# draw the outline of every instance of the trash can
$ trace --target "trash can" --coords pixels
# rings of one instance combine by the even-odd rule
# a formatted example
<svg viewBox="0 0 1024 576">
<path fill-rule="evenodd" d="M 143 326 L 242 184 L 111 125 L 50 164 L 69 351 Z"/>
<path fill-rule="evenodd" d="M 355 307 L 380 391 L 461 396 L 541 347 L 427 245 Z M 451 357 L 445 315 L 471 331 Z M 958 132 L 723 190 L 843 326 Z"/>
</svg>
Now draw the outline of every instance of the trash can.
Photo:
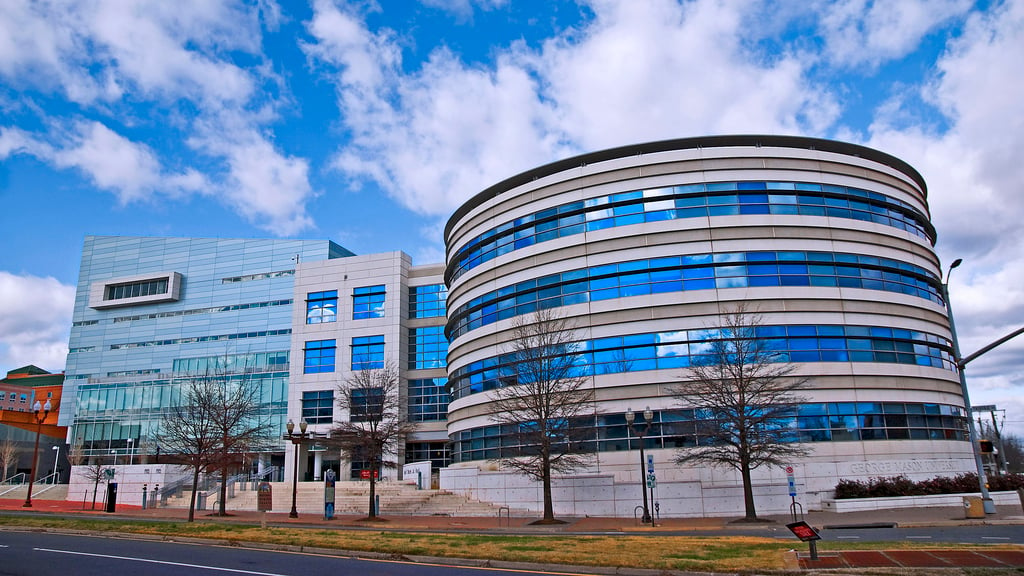
<svg viewBox="0 0 1024 576">
<path fill-rule="evenodd" d="M 105 512 L 110 513 L 116 512 L 115 511 L 117 495 L 117 483 L 113 482 L 107 483 L 107 492 L 106 505 Z"/>
<path fill-rule="evenodd" d="M 983 499 L 980 497 L 971 496 L 963 498 L 963 503 L 965 510 L 965 517 L 969 519 L 974 518 L 985 518 L 985 513 L 983 505 Z"/>
</svg>

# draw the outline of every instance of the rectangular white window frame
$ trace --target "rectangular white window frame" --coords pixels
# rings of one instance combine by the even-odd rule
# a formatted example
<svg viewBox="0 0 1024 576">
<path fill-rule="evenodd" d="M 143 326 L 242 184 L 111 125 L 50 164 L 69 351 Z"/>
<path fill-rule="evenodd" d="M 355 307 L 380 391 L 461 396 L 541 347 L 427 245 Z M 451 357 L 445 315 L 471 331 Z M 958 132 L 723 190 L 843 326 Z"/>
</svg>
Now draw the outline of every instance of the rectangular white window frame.
<svg viewBox="0 0 1024 576">
<path fill-rule="evenodd" d="M 89 307 L 95 309 L 104 309 L 167 302 L 172 302 L 180 300 L 183 276 L 177 272 L 164 272 L 115 278 L 94 282 L 90 285 L 89 302 Z M 162 293 L 108 299 L 111 289 L 123 285 L 145 283 L 166 282 L 167 288 L 166 292 Z"/>
</svg>

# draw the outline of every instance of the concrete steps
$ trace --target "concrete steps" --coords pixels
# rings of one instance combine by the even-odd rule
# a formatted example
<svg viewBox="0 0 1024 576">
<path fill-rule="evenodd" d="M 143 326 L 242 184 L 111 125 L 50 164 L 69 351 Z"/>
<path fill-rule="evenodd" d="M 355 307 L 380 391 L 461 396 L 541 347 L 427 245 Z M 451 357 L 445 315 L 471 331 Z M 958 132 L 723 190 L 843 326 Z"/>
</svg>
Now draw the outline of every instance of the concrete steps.
<svg viewBox="0 0 1024 576">
<path fill-rule="evenodd" d="M 438 490 L 418 490 L 415 485 L 398 482 L 383 482 L 376 485 L 376 494 L 380 498 L 381 515 L 401 515 L 496 516 L 501 508 L 489 503 L 470 500 L 465 497 Z M 335 488 L 335 515 L 366 514 L 369 508 L 369 483 L 352 481 L 354 482 L 337 482 Z M 296 508 L 298 512 L 323 514 L 324 508 L 324 486 L 322 482 L 301 482 L 296 489 Z M 273 512 L 288 512 L 291 508 L 292 486 L 290 482 L 271 483 L 273 495 Z M 256 510 L 256 492 L 252 490 L 236 490 L 234 498 L 229 499 L 226 510 Z M 188 507 L 190 493 L 186 493 L 168 500 L 168 507 Z M 511 516 L 530 516 L 527 510 L 510 510 Z M 206 509 L 214 509 L 216 498 L 211 496 Z"/>
<path fill-rule="evenodd" d="M 68 493 L 68 484 L 34 484 L 32 499 L 51 500 L 66 500 Z M 16 487 L 4 487 L 0 492 L 3 492 L 0 498 L 7 499 L 18 499 L 23 500 L 27 497 L 28 485 L 24 484 Z"/>
</svg>

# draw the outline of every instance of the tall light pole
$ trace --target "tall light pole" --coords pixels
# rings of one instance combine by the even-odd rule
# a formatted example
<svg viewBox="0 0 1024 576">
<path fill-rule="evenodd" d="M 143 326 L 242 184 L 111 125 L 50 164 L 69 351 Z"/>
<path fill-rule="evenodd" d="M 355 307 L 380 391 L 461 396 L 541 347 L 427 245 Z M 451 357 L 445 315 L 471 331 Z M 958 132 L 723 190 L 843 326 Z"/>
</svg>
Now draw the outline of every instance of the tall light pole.
<svg viewBox="0 0 1024 576">
<path fill-rule="evenodd" d="M 54 478 L 53 483 L 55 484 L 59 483 L 59 468 L 58 470 L 59 463 L 59 459 L 60 445 L 55 445 L 51 448 L 55 451 L 54 472 Z"/>
<path fill-rule="evenodd" d="M 129 456 L 129 463 L 130 467 L 133 463 L 134 447 L 133 441 L 134 443 L 134 438 L 128 438 L 127 441 Z"/>
<path fill-rule="evenodd" d="M 37 425 L 31 470 L 29 487 L 23 507 L 32 507 L 32 503 L 31 498 L 38 460 L 38 450 L 42 424 L 45 420 L 51 408 L 51 404 L 48 398 L 44 406 L 37 400 L 33 406 L 33 417 L 36 421 Z"/>
<path fill-rule="evenodd" d="M 642 432 L 634 428 L 635 414 L 631 409 L 627 408 L 625 415 L 625 419 L 629 430 L 639 437 L 640 455 L 640 474 L 641 491 L 643 498 L 643 514 L 641 520 L 644 523 L 652 523 L 652 519 L 649 508 L 645 481 L 646 479 L 646 469 L 644 447 L 644 438 L 649 431 L 653 420 L 653 412 L 648 406 L 643 413 L 645 425 Z"/>
<path fill-rule="evenodd" d="M 299 447 L 308 436 L 306 431 L 308 424 L 304 419 L 299 422 L 300 433 L 294 433 L 295 423 L 289 419 L 286 425 L 287 431 L 285 438 L 293 442 L 295 455 L 293 473 L 293 482 L 291 510 L 289 514 L 289 518 L 298 518 L 298 514 L 296 506 L 297 494 L 297 474 L 299 466 Z"/>
<path fill-rule="evenodd" d="M 948 282 L 950 273 L 962 263 L 962 259 L 956 259 L 950 265 L 942 285 L 943 297 L 946 306 L 952 340 L 953 352 L 957 367 L 968 427 L 969 439 L 974 456 L 981 495 L 982 495 L 984 512 L 988 514 L 996 513 L 995 507 L 988 490 L 988 482 L 979 448 L 979 440 L 976 428 L 974 424 L 964 368 L 965 363 L 961 355 L 955 323 L 948 291 Z"/>
</svg>

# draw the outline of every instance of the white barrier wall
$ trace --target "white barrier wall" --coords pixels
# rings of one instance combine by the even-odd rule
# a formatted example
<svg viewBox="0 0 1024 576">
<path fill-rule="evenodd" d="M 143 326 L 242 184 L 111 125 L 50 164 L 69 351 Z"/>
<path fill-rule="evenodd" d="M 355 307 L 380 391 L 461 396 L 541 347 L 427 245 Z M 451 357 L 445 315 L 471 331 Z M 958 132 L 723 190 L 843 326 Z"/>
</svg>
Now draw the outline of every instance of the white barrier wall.
<svg viewBox="0 0 1024 576">
<path fill-rule="evenodd" d="M 141 506 L 144 486 L 148 495 L 155 489 L 163 487 L 189 474 L 189 470 L 183 466 L 156 464 L 140 464 L 136 465 L 113 465 L 103 466 L 103 470 L 114 470 L 113 482 L 117 482 L 117 504 Z M 91 467 L 73 465 L 66 499 L 70 501 L 83 502 L 86 508 L 92 505 L 94 481 L 85 477 L 85 471 Z M 104 504 L 108 480 L 105 478 L 96 485 L 96 506 L 98 510 Z"/>
<path fill-rule="evenodd" d="M 703 468 L 682 469 L 660 464 L 652 500 L 649 504 L 652 513 L 662 517 L 709 517 L 742 516 L 744 512 L 743 492 L 738 474 L 731 470 Z M 939 476 L 951 476 L 969 470 L 974 461 L 956 459 L 904 460 L 804 464 L 795 468 L 797 500 L 806 511 L 823 509 L 823 504 L 833 498 L 836 479 L 867 480 L 873 477 L 903 475 L 913 480 L 924 480 Z M 637 472 L 606 465 L 607 472 L 557 476 L 552 480 L 553 503 L 556 516 L 608 516 L 621 517 L 640 516 L 643 498 Z M 541 484 L 515 472 L 507 471 L 449 467 L 440 470 L 440 488 L 474 499 L 516 509 L 540 512 L 543 508 Z M 781 469 L 758 469 L 753 472 L 755 504 L 759 515 L 788 514 L 792 503 L 785 471 Z"/>
</svg>

